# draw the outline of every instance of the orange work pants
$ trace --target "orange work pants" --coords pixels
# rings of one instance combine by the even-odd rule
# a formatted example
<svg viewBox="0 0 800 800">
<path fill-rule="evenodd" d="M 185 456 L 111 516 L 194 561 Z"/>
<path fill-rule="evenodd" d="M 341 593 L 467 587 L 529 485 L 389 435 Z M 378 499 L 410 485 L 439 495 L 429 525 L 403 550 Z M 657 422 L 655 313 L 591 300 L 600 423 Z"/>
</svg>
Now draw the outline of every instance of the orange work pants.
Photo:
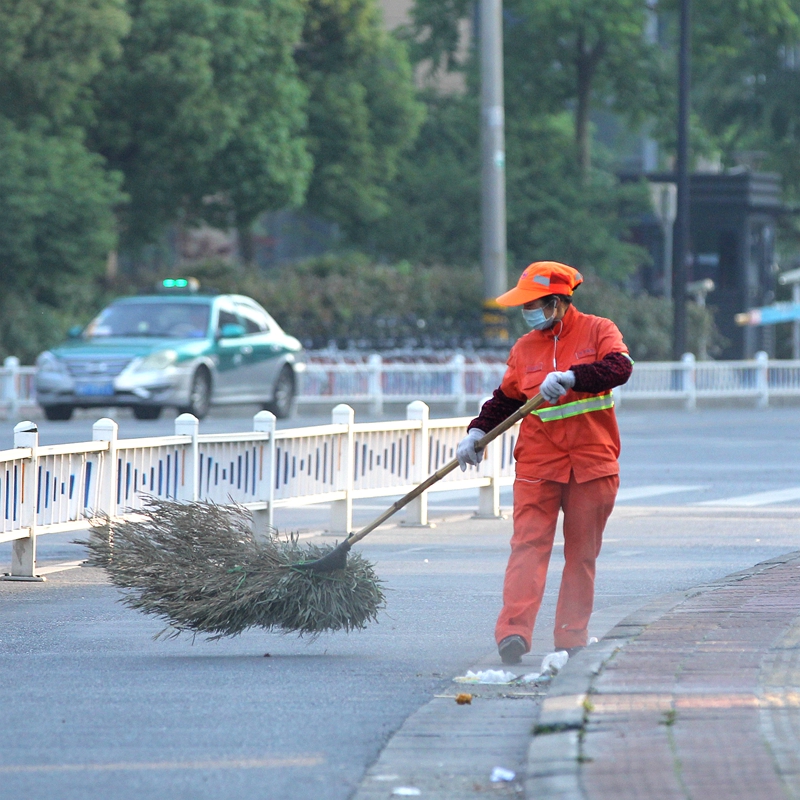
<svg viewBox="0 0 800 800">
<path fill-rule="evenodd" d="M 565 561 L 555 617 L 554 644 L 557 650 L 587 645 L 589 619 L 592 613 L 594 593 L 595 563 L 601 548 L 603 530 L 613 507 L 619 485 L 619 475 L 606 476 L 579 484 L 571 474 L 569 483 L 518 478 L 514 485 L 514 529 L 511 541 L 511 552 L 505 575 L 502 610 L 496 624 L 496 639 L 498 643 L 507 636 L 515 634 L 521 635 L 530 649 L 533 629 L 545 589 L 546 578 L 560 508 L 564 511 L 564 551 Z"/>
</svg>

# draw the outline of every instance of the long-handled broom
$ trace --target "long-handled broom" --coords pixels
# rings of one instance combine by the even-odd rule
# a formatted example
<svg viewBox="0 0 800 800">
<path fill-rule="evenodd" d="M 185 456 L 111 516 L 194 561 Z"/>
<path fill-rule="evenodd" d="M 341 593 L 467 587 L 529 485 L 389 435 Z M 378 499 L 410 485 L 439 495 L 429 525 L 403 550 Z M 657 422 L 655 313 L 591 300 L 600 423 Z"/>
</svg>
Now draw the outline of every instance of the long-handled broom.
<svg viewBox="0 0 800 800">
<path fill-rule="evenodd" d="M 123 602 L 130 607 L 165 620 L 169 624 L 160 634 L 174 636 L 184 632 L 207 634 L 212 638 L 235 636 L 251 626 L 314 635 L 327 631 L 361 629 L 374 620 L 385 602 L 380 582 L 371 564 L 358 553 L 348 554 L 353 545 L 459 465 L 454 458 L 366 526 L 336 546 L 299 545 L 297 537 L 281 538 L 274 532 L 262 539 L 254 538 L 249 511 L 239 506 L 222 506 L 204 502 L 180 503 L 150 497 L 136 517 L 119 523 L 105 520 L 92 527 L 84 544 L 90 552 L 87 564 L 105 569 L 113 583 L 125 592 Z M 545 402 L 538 394 L 476 443 L 479 450 Z"/>
<path fill-rule="evenodd" d="M 396 502 L 368 525 L 350 535 L 341 543 L 323 557 L 316 560 L 301 562 L 294 566 L 299 569 L 310 570 L 322 573 L 344 568 L 347 561 L 347 556 L 353 544 L 361 540 L 390 517 L 456 468 L 459 464 L 457 459 L 453 459 L 431 475 L 424 481 Z M 476 449 L 482 450 L 492 441 L 533 411 L 539 408 L 545 402 L 543 397 L 537 393 L 515 412 L 476 442 Z"/>
</svg>

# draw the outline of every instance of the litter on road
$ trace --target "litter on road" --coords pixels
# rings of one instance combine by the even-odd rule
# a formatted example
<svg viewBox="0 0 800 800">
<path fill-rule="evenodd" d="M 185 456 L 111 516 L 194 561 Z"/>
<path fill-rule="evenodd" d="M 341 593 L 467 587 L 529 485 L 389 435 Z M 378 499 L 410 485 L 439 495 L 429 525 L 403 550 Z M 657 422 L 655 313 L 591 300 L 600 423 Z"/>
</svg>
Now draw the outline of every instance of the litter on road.
<svg viewBox="0 0 800 800">
<path fill-rule="evenodd" d="M 564 650 L 560 650 L 549 654 L 544 657 L 541 666 L 541 672 L 544 676 L 546 674 L 555 675 L 565 666 L 569 659 L 569 654 Z"/>
<path fill-rule="evenodd" d="M 458 676 L 453 679 L 456 683 L 487 684 L 508 684 L 517 680 L 517 676 L 513 673 L 500 670 L 487 670 L 477 672 L 469 671 L 463 676 Z"/>
<path fill-rule="evenodd" d="M 540 673 L 529 673 L 519 676 L 511 672 L 502 670 L 486 670 L 474 672 L 470 670 L 464 675 L 455 677 L 453 681 L 458 683 L 503 685 L 514 684 L 527 684 L 539 681 L 546 681 L 559 672 L 567 663 L 569 656 L 566 651 L 557 651 L 546 655 L 543 659 Z"/>
<path fill-rule="evenodd" d="M 493 770 L 490 777 L 491 782 L 509 782 L 514 780 L 516 776 L 514 771 L 497 766 Z"/>
</svg>

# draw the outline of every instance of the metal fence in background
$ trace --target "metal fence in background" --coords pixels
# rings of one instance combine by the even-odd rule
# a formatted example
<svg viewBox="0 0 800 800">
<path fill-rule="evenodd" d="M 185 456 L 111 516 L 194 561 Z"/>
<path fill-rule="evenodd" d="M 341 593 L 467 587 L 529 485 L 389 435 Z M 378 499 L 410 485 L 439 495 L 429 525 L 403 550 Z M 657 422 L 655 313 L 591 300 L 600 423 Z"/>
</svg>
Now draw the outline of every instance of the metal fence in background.
<svg viewBox="0 0 800 800">
<path fill-rule="evenodd" d="M 376 354 L 359 361 L 328 363 L 309 361 L 304 390 L 298 401 L 300 405 L 318 403 L 328 399 L 332 402 L 367 403 L 373 413 L 381 413 L 385 403 L 403 402 L 414 396 L 430 403 L 449 403 L 459 415 L 487 396 L 500 384 L 505 368 L 502 361 L 472 360 L 459 353 L 449 357 L 442 356 L 439 361 L 387 361 Z M 689 409 L 697 408 L 698 401 L 731 398 L 751 398 L 757 407 L 768 407 L 771 398 L 800 397 L 800 361 L 769 359 L 766 353 L 760 351 L 754 359 L 738 361 L 697 361 L 691 353 L 678 362 L 636 362 L 629 382 L 613 391 L 618 404 L 631 400 L 658 401 L 677 401 Z"/>
<path fill-rule="evenodd" d="M 15 449 L 0 452 L 0 542 L 12 542 L 12 565 L 7 579 L 36 580 L 36 544 L 39 536 L 84 529 L 96 518 L 126 519 L 137 513 L 149 497 L 186 501 L 202 500 L 222 504 L 237 503 L 252 510 L 256 533 L 272 527 L 274 509 L 330 502 L 329 531 L 345 535 L 352 530 L 353 500 L 405 494 L 452 458 L 470 418 L 430 419 L 427 405 L 418 400 L 409 404 L 405 420 L 355 424 L 353 408 L 341 404 L 332 409 L 332 424 L 277 431 L 273 414 L 263 410 L 254 417 L 254 431 L 229 434 L 201 434 L 197 418 L 185 413 L 175 419 L 175 435 L 123 440 L 117 438 L 118 426 L 112 419 L 100 419 L 93 427 L 93 441 L 39 447 L 37 426 L 30 420 L 15 426 Z M 479 469 L 452 472 L 428 490 L 438 492 L 478 488 L 477 514 L 488 517 L 500 516 L 500 488 L 513 482 L 516 428 L 489 444 Z M 406 521 L 419 526 L 428 523 L 426 492 L 407 506 Z"/>
<path fill-rule="evenodd" d="M 461 353 L 395 356 L 341 354 L 335 358 L 328 354 L 310 353 L 300 395 L 297 399 L 298 406 L 346 403 L 366 404 L 373 414 L 382 414 L 386 404 L 406 403 L 416 398 L 430 404 L 447 405 L 457 414 L 464 414 L 499 386 L 506 364 L 500 359 L 465 355 Z M 699 402 L 727 398 L 751 398 L 757 407 L 767 407 L 773 398 L 800 398 L 800 361 L 769 359 L 766 353 L 760 351 L 753 360 L 731 361 L 697 361 L 692 354 L 686 354 L 680 362 L 637 362 L 630 380 L 613 392 L 619 404 L 628 400 L 677 401 L 689 409 L 696 408 Z M 35 367 L 20 366 L 18 359 L 9 357 L 0 370 L 0 415 L 10 418 L 36 409 L 34 380 Z"/>
</svg>

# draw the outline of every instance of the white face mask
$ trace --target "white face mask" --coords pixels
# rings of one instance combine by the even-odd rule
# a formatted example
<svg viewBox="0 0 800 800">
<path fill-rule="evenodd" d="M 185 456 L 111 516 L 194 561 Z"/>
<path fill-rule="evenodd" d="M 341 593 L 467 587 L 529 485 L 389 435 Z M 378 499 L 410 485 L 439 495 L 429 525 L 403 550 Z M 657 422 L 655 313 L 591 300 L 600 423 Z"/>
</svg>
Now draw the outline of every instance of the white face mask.
<svg viewBox="0 0 800 800">
<path fill-rule="evenodd" d="M 545 330 L 553 326 L 555 319 L 555 310 L 558 301 L 554 299 L 553 304 L 554 313 L 549 319 L 544 312 L 544 308 L 530 309 L 522 308 L 522 314 L 525 321 L 532 330 Z"/>
</svg>

